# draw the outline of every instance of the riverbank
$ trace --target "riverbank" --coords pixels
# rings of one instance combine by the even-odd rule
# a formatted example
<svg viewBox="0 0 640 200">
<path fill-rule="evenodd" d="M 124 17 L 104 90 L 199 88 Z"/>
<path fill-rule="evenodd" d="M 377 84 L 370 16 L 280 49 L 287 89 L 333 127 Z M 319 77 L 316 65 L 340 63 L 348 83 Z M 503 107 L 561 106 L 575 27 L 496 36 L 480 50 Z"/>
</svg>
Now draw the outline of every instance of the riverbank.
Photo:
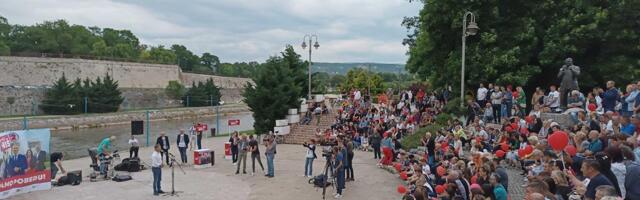
<svg viewBox="0 0 640 200">
<path fill-rule="evenodd" d="M 130 173 L 134 180 L 123 182 L 115 182 L 111 181 L 91 182 L 85 177 L 82 184 L 78 186 L 71 186 L 55 187 L 51 190 L 34 192 L 17 196 L 9 199 L 29 200 L 34 199 L 76 199 L 97 200 L 130 199 L 150 200 L 154 199 L 224 199 L 247 200 L 280 200 L 321 199 L 321 191 L 307 183 L 309 178 L 301 176 L 304 172 L 304 160 L 306 149 L 300 145 L 278 145 L 277 155 L 275 159 L 275 178 L 267 178 L 262 175 L 263 171 L 257 166 L 255 177 L 248 174 L 235 175 L 236 167 L 228 160 L 223 160 L 224 143 L 229 138 L 223 137 L 204 138 L 203 146 L 215 150 L 215 166 L 199 170 L 192 167 L 192 152 L 188 151 L 189 164 L 183 168 L 186 174 L 175 168 L 175 189 L 181 192 L 178 197 L 152 196 L 152 175 L 149 169 L 140 172 Z M 365 198 L 384 199 L 399 199 L 400 195 L 395 190 L 400 181 L 396 176 L 378 168 L 371 152 L 356 151 L 353 161 L 356 181 L 347 183 L 343 199 L 361 199 Z M 63 166 L 69 170 L 83 170 L 83 176 L 87 176 L 90 171 L 88 167 L 90 161 L 88 157 L 64 161 Z M 162 189 L 166 192 L 171 191 L 171 168 L 165 166 L 162 170 Z M 150 163 L 151 147 L 145 147 L 140 149 L 139 155 L 144 163 Z M 325 163 L 323 158 L 319 157 L 314 163 L 314 174 L 319 174 Z M 331 194 L 336 191 L 330 186 L 327 190 L 327 199 L 332 198 Z M 173 154 L 179 155 L 174 143 L 169 151 Z M 251 159 L 248 158 L 247 172 L 251 172 Z M 266 165 L 266 160 L 262 154 L 262 163 Z M 260 145 L 260 150 L 264 153 L 264 146 Z M 121 155 L 125 157 L 129 154 L 125 151 Z M 130 174 L 125 172 L 121 174 Z"/>
<path fill-rule="evenodd" d="M 59 130 L 89 128 L 104 127 L 118 125 L 125 125 L 135 120 L 142 120 L 146 121 L 147 117 L 147 110 L 130 111 L 110 113 L 94 114 L 72 115 L 58 115 L 36 116 L 22 117 L 0 118 L 0 131 L 15 130 L 23 129 L 26 122 L 27 128 L 49 128 L 53 130 Z M 177 108 L 149 110 L 149 117 L 150 121 L 185 119 L 216 116 L 217 112 L 220 116 L 224 116 L 250 112 L 249 108 L 244 104 L 230 104 L 217 107 L 211 107 Z"/>
</svg>

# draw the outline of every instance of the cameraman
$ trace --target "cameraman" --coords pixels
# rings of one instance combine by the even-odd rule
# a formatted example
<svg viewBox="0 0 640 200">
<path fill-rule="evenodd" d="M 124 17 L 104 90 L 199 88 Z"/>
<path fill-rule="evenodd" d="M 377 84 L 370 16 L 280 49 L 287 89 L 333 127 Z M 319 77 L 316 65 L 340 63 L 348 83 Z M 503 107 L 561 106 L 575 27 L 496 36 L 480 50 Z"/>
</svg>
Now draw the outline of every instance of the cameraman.
<svg viewBox="0 0 640 200">
<path fill-rule="evenodd" d="M 317 158 L 317 156 L 315 152 L 316 147 L 315 143 L 316 145 L 315 139 L 310 139 L 310 143 L 304 143 L 303 146 L 307 148 L 305 166 L 305 172 L 304 176 L 309 177 L 313 177 L 312 173 L 313 165 L 313 160 Z"/>
<path fill-rule="evenodd" d="M 341 198 L 342 194 L 342 190 L 344 189 L 345 181 L 344 160 L 345 155 L 343 153 L 341 149 L 340 145 L 333 147 L 333 154 L 335 158 L 334 163 L 334 169 L 335 167 L 334 176 L 335 174 L 337 179 L 336 182 L 336 186 L 337 194 L 335 194 L 335 198 L 337 199 Z"/>
</svg>

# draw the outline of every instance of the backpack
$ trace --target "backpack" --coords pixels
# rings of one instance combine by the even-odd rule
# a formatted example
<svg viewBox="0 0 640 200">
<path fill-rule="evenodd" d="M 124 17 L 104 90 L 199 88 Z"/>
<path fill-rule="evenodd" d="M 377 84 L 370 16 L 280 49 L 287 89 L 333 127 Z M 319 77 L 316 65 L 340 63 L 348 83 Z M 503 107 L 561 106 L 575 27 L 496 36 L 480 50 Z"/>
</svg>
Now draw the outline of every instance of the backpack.
<svg viewBox="0 0 640 200">
<path fill-rule="evenodd" d="M 128 175 L 118 175 L 114 177 L 113 176 L 112 180 L 118 182 L 122 182 L 127 181 L 132 179 L 132 177 Z"/>
<path fill-rule="evenodd" d="M 309 183 L 314 185 L 316 187 L 323 187 L 330 186 L 331 184 L 328 179 L 326 175 L 319 175 L 314 177 L 309 180 Z"/>
</svg>

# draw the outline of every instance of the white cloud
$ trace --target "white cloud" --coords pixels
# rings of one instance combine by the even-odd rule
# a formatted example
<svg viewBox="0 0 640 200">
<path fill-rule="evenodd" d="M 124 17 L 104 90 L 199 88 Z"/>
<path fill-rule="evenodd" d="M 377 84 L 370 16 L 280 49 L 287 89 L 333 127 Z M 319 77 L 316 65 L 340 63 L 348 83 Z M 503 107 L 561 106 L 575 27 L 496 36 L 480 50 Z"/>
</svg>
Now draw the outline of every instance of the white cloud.
<svg viewBox="0 0 640 200">
<path fill-rule="evenodd" d="M 129 29 L 140 38 L 143 43 L 157 45 L 183 44 L 196 53 L 211 52 L 217 55 L 224 61 L 263 61 L 270 56 L 278 54 L 286 44 L 292 44 L 300 54 L 306 55 L 299 46 L 305 33 L 319 34 L 321 47 L 313 55 L 315 61 L 338 62 L 372 62 L 405 63 L 405 48 L 400 44 L 405 35 L 405 29 L 399 25 L 403 17 L 417 15 L 420 5 L 402 0 L 211 0 L 172 1 L 168 0 L 148 1 L 120 0 L 17 0 L 0 3 L 0 14 L 15 24 L 34 24 L 46 20 L 65 19 L 74 24 L 122 29 Z"/>
</svg>

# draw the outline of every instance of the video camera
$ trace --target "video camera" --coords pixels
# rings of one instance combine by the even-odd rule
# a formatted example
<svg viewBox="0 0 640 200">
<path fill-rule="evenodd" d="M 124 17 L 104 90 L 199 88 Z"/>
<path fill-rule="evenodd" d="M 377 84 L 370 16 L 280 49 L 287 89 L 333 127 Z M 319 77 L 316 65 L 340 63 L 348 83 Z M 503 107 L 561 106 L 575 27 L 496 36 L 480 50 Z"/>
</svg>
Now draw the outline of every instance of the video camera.
<svg viewBox="0 0 640 200">
<path fill-rule="evenodd" d="M 333 153 L 332 148 L 334 147 L 332 146 L 323 146 L 322 152 L 322 156 L 327 158 L 328 159 L 332 157 Z"/>
</svg>

